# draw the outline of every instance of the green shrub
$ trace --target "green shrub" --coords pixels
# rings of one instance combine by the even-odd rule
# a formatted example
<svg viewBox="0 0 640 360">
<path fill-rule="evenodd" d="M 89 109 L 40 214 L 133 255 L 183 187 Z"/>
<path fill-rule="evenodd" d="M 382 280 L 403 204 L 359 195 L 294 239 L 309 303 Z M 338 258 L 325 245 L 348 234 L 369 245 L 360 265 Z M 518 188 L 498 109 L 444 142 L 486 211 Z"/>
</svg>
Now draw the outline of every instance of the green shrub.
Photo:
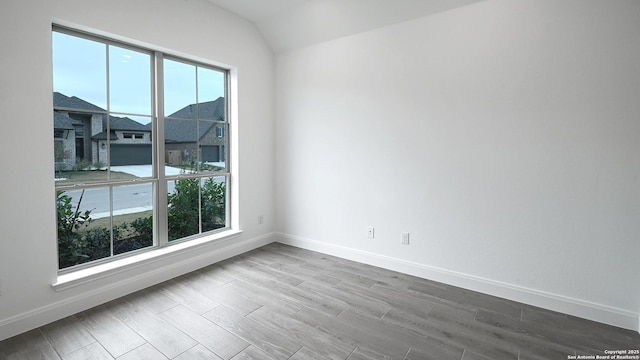
<svg viewBox="0 0 640 360">
<path fill-rule="evenodd" d="M 92 163 L 87 160 L 83 159 L 78 159 L 75 164 L 73 168 L 73 170 L 77 171 L 81 171 L 86 170 L 91 167 Z"/>
<path fill-rule="evenodd" d="M 151 242 L 152 244 L 153 238 L 153 220 L 152 216 L 147 216 L 149 217 L 144 217 L 138 218 L 133 221 L 129 225 L 133 230 L 135 236 L 137 236 L 140 241 L 145 242 Z"/>
<path fill-rule="evenodd" d="M 199 192 L 199 179 L 184 179 L 176 181 L 174 193 L 168 194 L 168 205 L 169 203 L 168 214 L 169 240 L 173 240 L 199 233 L 199 215 L 198 210 L 199 206 L 198 202 Z"/>
<path fill-rule="evenodd" d="M 209 178 L 204 183 L 202 187 L 202 196 L 201 200 L 202 208 L 202 232 L 213 230 L 225 226 L 226 213 L 226 209 L 225 205 L 226 201 L 226 182 L 216 182 L 213 178 Z"/>
<path fill-rule="evenodd" d="M 100 161 L 97 161 L 93 163 L 93 167 L 98 170 L 102 170 L 102 169 L 106 168 L 106 164 L 104 162 Z"/>
<path fill-rule="evenodd" d="M 86 253 L 87 248 L 83 236 L 78 231 L 88 225 L 91 221 L 90 215 L 91 211 L 87 210 L 83 212 L 79 210 L 84 193 L 83 189 L 78 203 L 74 210 L 72 202 L 72 198 L 61 191 L 57 191 L 57 223 L 58 243 L 60 268 L 67 267 L 85 261 L 89 257 Z"/>
<path fill-rule="evenodd" d="M 113 239 L 113 254 L 119 254 L 124 253 L 153 245 L 153 216 L 137 218 L 130 223 L 125 223 L 119 226 L 114 226 L 110 229 L 106 227 L 87 227 L 91 222 L 91 210 L 79 211 L 84 194 L 83 189 L 75 209 L 72 203 L 73 199 L 62 191 L 57 191 L 57 217 L 58 233 L 59 267 L 64 268 L 111 256 L 111 239 Z M 168 194 L 168 213 L 169 241 L 200 233 L 200 221 L 202 222 L 202 232 L 208 231 L 224 227 L 226 223 L 226 184 L 222 182 L 217 182 L 212 178 L 208 178 L 200 185 L 201 179 L 184 179 L 176 181 L 175 189 L 173 193 Z M 202 216 L 200 220 L 200 211 Z"/>
<path fill-rule="evenodd" d="M 212 178 L 208 178 L 204 182 L 200 190 L 200 179 L 184 179 L 176 181 L 175 189 L 173 193 L 168 194 L 168 202 L 169 206 L 168 213 L 169 239 L 173 240 L 196 234 L 200 232 L 199 223 L 200 220 L 199 207 L 202 206 L 201 214 L 202 216 L 202 232 L 204 232 L 224 227 L 226 216 L 226 184 L 223 182 L 217 182 Z"/>
</svg>

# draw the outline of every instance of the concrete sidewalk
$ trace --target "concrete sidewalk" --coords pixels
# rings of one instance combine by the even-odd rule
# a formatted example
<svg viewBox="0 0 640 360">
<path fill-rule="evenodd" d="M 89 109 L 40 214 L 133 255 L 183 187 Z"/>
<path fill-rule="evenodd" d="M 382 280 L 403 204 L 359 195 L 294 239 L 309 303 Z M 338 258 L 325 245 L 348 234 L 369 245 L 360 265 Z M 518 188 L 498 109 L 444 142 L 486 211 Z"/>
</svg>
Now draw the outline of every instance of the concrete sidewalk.
<svg viewBox="0 0 640 360">
<path fill-rule="evenodd" d="M 152 165 L 127 165 L 125 166 L 112 166 L 111 171 L 121 172 L 133 175 L 137 177 L 152 177 Z M 165 174 L 169 176 L 172 175 L 177 175 L 181 174 L 182 169 L 169 166 L 165 166 Z"/>
</svg>

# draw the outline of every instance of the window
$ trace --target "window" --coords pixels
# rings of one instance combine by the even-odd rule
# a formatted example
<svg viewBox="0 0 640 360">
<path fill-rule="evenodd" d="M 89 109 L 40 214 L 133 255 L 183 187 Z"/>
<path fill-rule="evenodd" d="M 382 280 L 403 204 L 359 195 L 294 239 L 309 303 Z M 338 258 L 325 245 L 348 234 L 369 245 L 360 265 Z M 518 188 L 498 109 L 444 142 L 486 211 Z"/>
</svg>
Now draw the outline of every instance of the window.
<svg viewBox="0 0 640 360">
<path fill-rule="evenodd" d="M 100 263 L 124 256 L 196 238 L 202 234 L 229 229 L 229 199 L 227 190 L 230 178 L 229 164 L 222 150 L 213 155 L 211 149 L 224 149 L 229 143 L 224 131 L 227 127 L 227 71 L 211 66 L 111 40 L 54 26 L 52 34 L 53 54 L 53 99 L 55 182 L 57 206 L 57 233 L 59 269 L 67 271 Z"/>
<path fill-rule="evenodd" d="M 143 139 L 144 136 L 143 133 L 129 133 L 125 132 L 124 134 L 123 132 L 123 138 L 128 139 Z"/>
</svg>

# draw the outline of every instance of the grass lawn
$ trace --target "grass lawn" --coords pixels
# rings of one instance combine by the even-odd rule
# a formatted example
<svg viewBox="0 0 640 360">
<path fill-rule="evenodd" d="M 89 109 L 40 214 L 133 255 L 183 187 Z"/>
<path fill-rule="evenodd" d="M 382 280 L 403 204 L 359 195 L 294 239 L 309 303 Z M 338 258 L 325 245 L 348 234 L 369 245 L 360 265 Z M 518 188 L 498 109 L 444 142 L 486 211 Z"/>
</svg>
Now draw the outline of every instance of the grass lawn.
<svg viewBox="0 0 640 360">
<path fill-rule="evenodd" d="M 85 171 L 70 171 L 56 172 L 55 177 L 58 179 L 64 179 L 62 180 L 57 180 L 57 183 L 81 182 L 107 181 L 108 172 L 103 170 L 87 170 Z M 112 171 L 110 173 L 110 180 L 121 180 L 134 179 L 138 177 L 127 173 Z"/>
<path fill-rule="evenodd" d="M 152 209 L 147 211 L 113 216 L 113 226 L 120 226 L 125 223 L 130 223 L 135 220 L 139 218 L 145 218 L 151 216 L 153 213 Z M 103 227 L 108 228 L 111 226 L 109 216 L 104 218 L 96 219 L 91 221 L 87 228 L 88 229 Z"/>
</svg>

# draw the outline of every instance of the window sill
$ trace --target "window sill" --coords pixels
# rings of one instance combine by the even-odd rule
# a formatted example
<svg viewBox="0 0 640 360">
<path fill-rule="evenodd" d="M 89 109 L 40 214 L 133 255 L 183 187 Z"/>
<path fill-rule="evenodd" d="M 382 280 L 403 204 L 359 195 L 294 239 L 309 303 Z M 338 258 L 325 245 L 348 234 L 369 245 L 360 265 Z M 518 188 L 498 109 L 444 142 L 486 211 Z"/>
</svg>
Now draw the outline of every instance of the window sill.
<svg viewBox="0 0 640 360">
<path fill-rule="evenodd" d="M 52 286 L 55 291 L 62 291 L 82 285 L 107 277 L 170 258 L 174 256 L 180 255 L 188 251 L 196 250 L 210 244 L 224 242 L 237 238 L 242 232 L 242 230 L 230 230 L 188 241 L 183 242 L 117 260 L 72 272 L 58 275 L 57 280 Z"/>
</svg>

